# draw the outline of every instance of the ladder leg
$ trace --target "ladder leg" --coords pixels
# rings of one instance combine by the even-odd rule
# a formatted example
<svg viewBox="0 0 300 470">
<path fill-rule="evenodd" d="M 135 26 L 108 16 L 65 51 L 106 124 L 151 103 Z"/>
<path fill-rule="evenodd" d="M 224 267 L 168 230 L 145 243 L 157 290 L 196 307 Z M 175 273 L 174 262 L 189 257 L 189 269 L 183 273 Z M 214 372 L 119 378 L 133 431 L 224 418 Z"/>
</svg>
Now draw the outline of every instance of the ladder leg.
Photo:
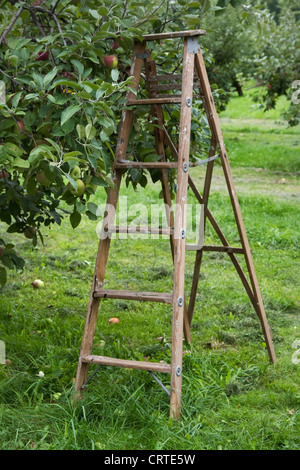
<svg viewBox="0 0 300 470">
<path fill-rule="evenodd" d="M 276 363 L 276 357 L 271 334 L 270 328 L 268 324 L 255 270 L 251 252 L 243 220 L 239 203 L 236 192 L 226 151 L 221 130 L 218 116 L 216 110 L 201 50 L 195 56 L 196 68 L 201 85 L 202 90 L 204 94 L 209 121 L 212 132 L 217 144 L 228 189 L 229 194 L 231 201 L 240 238 L 243 248 L 254 296 L 256 300 L 257 307 L 256 311 L 259 311 L 259 316 L 270 359 L 274 363 Z"/>
<path fill-rule="evenodd" d="M 101 236 L 96 261 L 96 263 L 87 314 L 84 332 L 82 342 L 75 384 L 75 392 L 80 392 L 87 379 L 89 364 L 82 362 L 81 358 L 91 353 L 95 331 L 100 301 L 100 299 L 94 297 L 95 287 L 103 284 L 110 245 L 110 237 L 102 238 L 102 234 Z M 115 179 L 115 187 L 110 190 L 107 200 L 105 215 L 105 224 L 112 224 L 116 206 L 117 204 L 120 185 L 122 176 L 119 170 Z"/>
<path fill-rule="evenodd" d="M 193 316 L 198 285 L 201 265 L 202 262 L 203 252 L 199 250 L 196 254 L 196 258 L 194 268 L 193 280 L 188 309 L 188 321 L 191 326 Z M 213 171 L 214 161 L 208 162 L 205 178 L 203 194 L 204 216 L 204 232 L 205 230 L 207 213 L 208 201 L 210 191 L 212 176 Z M 209 157 L 215 155 L 215 147 L 214 140 L 212 139 L 209 153 Z"/>
<path fill-rule="evenodd" d="M 182 93 L 180 123 L 179 142 L 177 188 L 176 203 L 175 233 L 174 242 L 174 268 L 173 301 L 172 338 L 171 390 L 170 407 L 170 413 L 172 418 L 176 418 L 180 417 L 181 405 L 182 367 L 182 360 L 184 304 L 184 293 L 185 253 L 185 238 L 180 235 L 182 230 L 186 231 L 186 210 L 188 178 L 188 169 L 190 145 L 191 118 L 194 66 L 194 54 L 188 51 L 188 38 L 184 39 L 184 48 L 182 78 Z"/>
<path fill-rule="evenodd" d="M 94 294 L 96 286 L 102 286 L 104 280 L 106 267 L 110 245 L 110 236 L 101 238 L 98 250 L 94 275 L 83 336 L 75 383 L 75 393 L 77 394 L 81 391 L 83 386 L 87 379 L 89 364 L 83 362 L 81 358 L 91 353 L 100 301 L 100 298 L 94 298 Z M 118 136 L 118 140 L 116 150 L 116 160 L 124 159 L 128 144 L 130 131 L 133 118 L 133 110 L 124 110 Z M 112 224 L 118 200 L 120 187 L 122 178 L 122 170 L 116 170 L 114 179 L 115 187 L 109 190 L 106 206 L 106 211 L 102 231 L 103 234 L 104 225 L 108 225 Z M 133 78 L 133 88 L 138 89 L 143 62 L 143 55 L 145 51 L 145 44 L 140 42 L 135 43 L 134 54 L 130 73 Z M 128 99 L 135 98 L 134 92 L 128 92 Z"/>
<path fill-rule="evenodd" d="M 153 105 L 151 108 L 151 114 L 157 119 L 158 127 L 155 127 L 154 134 L 155 134 L 156 152 L 161 157 L 161 161 L 165 161 L 165 154 L 164 141 L 166 137 L 164 129 L 164 119 L 161 105 Z M 164 201 L 166 209 L 167 222 L 169 227 L 174 227 L 174 217 L 171 194 L 169 186 L 168 169 L 161 169 L 161 182 Z M 183 327 L 185 339 L 190 345 L 191 341 L 190 324 L 188 320 L 188 314 L 186 300 L 184 296 L 184 323 Z M 155 83 L 153 79 L 156 75 L 156 66 L 154 61 L 147 57 L 146 64 L 146 75 L 148 83 L 151 76 L 153 85 Z M 174 234 L 170 234 L 170 244 L 173 262 L 174 264 Z M 149 85 L 149 94 L 151 97 L 151 88 Z"/>
</svg>

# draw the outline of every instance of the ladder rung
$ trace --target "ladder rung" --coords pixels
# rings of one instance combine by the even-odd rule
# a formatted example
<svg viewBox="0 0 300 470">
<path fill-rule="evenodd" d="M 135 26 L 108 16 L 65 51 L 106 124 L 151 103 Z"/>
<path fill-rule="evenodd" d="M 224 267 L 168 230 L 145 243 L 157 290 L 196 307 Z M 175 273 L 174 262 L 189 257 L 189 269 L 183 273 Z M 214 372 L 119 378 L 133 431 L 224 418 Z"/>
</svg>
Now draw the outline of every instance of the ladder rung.
<svg viewBox="0 0 300 470">
<path fill-rule="evenodd" d="M 94 355 L 86 355 L 81 358 L 82 362 L 92 364 L 92 363 L 97 364 L 103 365 L 120 367 L 136 369 L 143 370 L 149 370 L 158 372 L 171 373 L 171 365 L 163 362 L 159 363 L 143 361 L 127 360 Z"/>
<path fill-rule="evenodd" d="M 156 234 L 169 235 L 174 234 L 174 228 L 168 227 L 170 228 L 149 227 L 131 226 L 133 227 L 127 226 L 114 226 L 116 227 L 111 227 L 106 230 L 105 228 L 104 230 L 105 232 L 112 233 L 120 233 L 141 234 Z"/>
<path fill-rule="evenodd" d="M 171 74 L 165 74 L 150 76 L 149 78 L 150 82 L 153 81 L 155 82 L 160 81 L 176 80 L 180 80 L 182 79 L 182 75 L 180 74 L 173 74 L 169 73 Z"/>
<path fill-rule="evenodd" d="M 142 105 L 164 104 L 181 103 L 181 96 L 177 95 L 179 96 L 173 97 L 158 98 L 142 99 L 138 99 L 128 100 L 126 104 L 127 106 Z"/>
<path fill-rule="evenodd" d="M 198 30 L 179 31 L 163 33 L 149 34 L 143 36 L 143 39 L 147 41 L 173 38 L 177 38 L 190 37 L 195 36 L 206 35 L 206 31 L 201 29 L 196 29 Z"/>
<path fill-rule="evenodd" d="M 244 252 L 243 248 L 234 247 L 226 246 L 217 246 L 203 245 L 203 246 L 187 244 L 186 246 L 186 250 L 189 251 L 198 251 L 217 252 L 234 253 L 239 254 L 243 254 Z"/>
<path fill-rule="evenodd" d="M 101 288 L 96 290 L 94 293 L 94 297 L 102 298 L 119 299 L 123 299 L 139 301 L 160 302 L 164 303 L 171 304 L 173 300 L 173 294 L 167 293 L 152 292 L 148 292 L 128 291 L 124 290 L 104 289 Z"/>
<path fill-rule="evenodd" d="M 172 162 L 168 161 L 148 162 L 144 162 L 125 160 L 120 160 L 115 162 L 115 168 L 119 169 L 140 168 L 151 169 L 178 168 L 178 162 L 174 161 Z M 213 156 L 206 159 L 200 160 L 196 162 L 189 162 L 189 167 L 195 167 L 203 165 L 207 163 L 215 160 L 221 156 L 218 154 Z"/>
<path fill-rule="evenodd" d="M 179 163 L 175 162 L 167 162 L 163 161 L 155 162 L 142 162 L 126 160 L 120 160 L 115 162 L 115 168 L 120 169 L 138 168 L 152 169 L 177 168 Z"/>
<path fill-rule="evenodd" d="M 169 84 L 152 84 L 150 85 L 151 89 L 151 91 L 158 91 L 175 90 L 181 90 L 182 86 L 181 84 L 177 84 L 171 83 Z"/>
</svg>

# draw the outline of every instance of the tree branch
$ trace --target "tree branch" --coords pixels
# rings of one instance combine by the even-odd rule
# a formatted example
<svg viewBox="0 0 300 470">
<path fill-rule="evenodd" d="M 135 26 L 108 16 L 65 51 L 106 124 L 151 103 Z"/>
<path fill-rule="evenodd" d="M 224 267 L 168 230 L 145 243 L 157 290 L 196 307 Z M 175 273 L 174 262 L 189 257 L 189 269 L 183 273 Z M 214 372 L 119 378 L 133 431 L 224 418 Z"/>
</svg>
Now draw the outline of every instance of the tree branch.
<svg viewBox="0 0 300 470">
<path fill-rule="evenodd" d="M 0 38 L 0 45 L 4 39 L 11 30 L 13 26 L 21 14 L 23 10 L 24 7 L 22 5 L 14 16 L 11 22 L 7 28 L 5 29 Z"/>
<path fill-rule="evenodd" d="M 36 17 L 35 12 L 33 11 L 29 8 L 30 13 L 33 20 L 36 25 L 44 38 L 46 35 L 46 34 L 42 26 L 38 21 Z M 53 66 L 55 67 L 56 64 L 55 63 L 53 55 L 51 50 L 49 50 L 50 58 Z"/>
</svg>

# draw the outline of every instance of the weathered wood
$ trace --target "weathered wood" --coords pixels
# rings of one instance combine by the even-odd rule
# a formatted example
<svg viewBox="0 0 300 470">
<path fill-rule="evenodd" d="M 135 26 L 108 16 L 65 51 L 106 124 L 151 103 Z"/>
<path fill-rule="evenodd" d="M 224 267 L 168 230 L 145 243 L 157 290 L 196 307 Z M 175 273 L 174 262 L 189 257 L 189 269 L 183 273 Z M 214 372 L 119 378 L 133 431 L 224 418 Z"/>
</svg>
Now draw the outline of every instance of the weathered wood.
<svg viewBox="0 0 300 470">
<path fill-rule="evenodd" d="M 181 90 L 181 85 L 179 82 L 178 84 L 174 83 L 171 83 L 167 84 L 163 84 L 151 85 L 151 90 L 154 92 L 158 91 L 177 90 Z"/>
<path fill-rule="evenodd" d="M 172 96 L 174 97 L 170 97 L 158 98 L 160 97 L 155 98 L 134 100 L 135 99 L 131 99 L 127 101 L 126 106 L 146 105 L 161 104 L 172 104 L 181 103 L 181 96 Z"/>
<path fill-rule="evenodd" d="M 94 298 L 111 299 L 122 299 L 140 301 L 155 302 L 159 302 L 169 304 L 171 304 L 173 300 L 173 295 L 168 293 L 148 292 L 128 291 L 124 290 L 104 289 L 96 287 L 94 294 Z"/>
<path fill-rule="evenodd" d="M 214 246 L 206 245 L 200 246 L 196 245 L 188 244 L 186 246 L 186 251 L 201 251 L 212 252 L 229 253 L 244 254 L 244 252 L 243 248 L 227 246 Z"/>
<path fill-rule="evenodd" d="M 115 227 L 110 227 L 104 232 L 114 233 L 118 233 L 139 234 L 151 234 L 170 235 L 174 234 L 174 228 L 172 227 L 166 227 L 164 228 L 154 227 L 126 226 L 113 226 Z"/>
<path fill-rule="evenodd" d="M 151 106 L 151 113 L 157 120 L 157 125 L 154 129 L 156 149 L 157 154 L 162 156 L 162 160 L 166 161 L 165 152 L 165 147 L 164 118 L 161 104 L 156 104 Z M 169 183 L 169 177 L 167 169 L 162 169 L 161 176 L 162 191 L 166 210 L 166 215 L 168 226 L 174 228 L 174 214 L 172 206 L 172 201 Z M 153 97 L 152 87 L 158 83 L 154 81 L 157 76 L 156 66 L 154 61 L 148 58 L 146 61 L 146 73 L 149 97 Z M 189 343 L 191 343 L 191 337 L 190 326 L 187 315 L 187 306 L 185 296 L 184 297 L 184 322 L 183 329 L 185 340 Z M 173 262 L 174 264 L 174 229 L 170 236 L 170 244 Z M 179 167 L 177 162 L 170 162 L 176 164 L 175 168 Z M 152 83 L 150 85 L 150 78 L 152 79 Z"/>
<path fill-rule="evenodd" d="M 178 164 L 177 162 L 155 161 L 151 162 L 133 161 L 125 160 L 127 161 L 116 162 L 115 164 L 115 168 L 120 169 L 138 168 L 143 169 L 162 169 L 177 168 Z"/>
<path fill-rule="evenodd" d="M 179 31 L 163 33 L 151 34 L 144 35 L 143 38 L 145 41 L 160 40 L 172 38 L 184 38 L 196 36 L 206 35 L 206 31 L 202 29 L 196 29 L 198 30 L 183 31 Z"/>
<path fill-rule="evenodd" d="M 82 357 L 82 362 L 89 364 L 95 364 L 120 367 L 141 370 L 157 371 L 155 372 L 170 373 L 171 371 L 171 365 L 167 363 L 162 362 L 158 363 L 153 362 L 143 361 L 127 360 L 108 357 L 104 356 L 91 355 L 87 355 Z"/>
<path fill-rule="evenodd" d="M 82 361 L 82 357 L 91 353 L 98 314 L 100 298 L 94 298 L 94 292 L 97 286 L 102 286 L 104 280 L 106 267 L 110 245 L 110 237 L 100 239 L 100 241 L 98 249 L 93 279 L 82 341 L 75 383 L 75 390 L 76 394 L 80 393 L 83 385 L 86 382 L 88 373 L 88 364 Z M 128 143 L 130 130 L 133 118 L 133 111 L 129 110 L 124 110 L 119 131 L 116 152 L 116 160 L 121 159 L 125 157 L 127 147 Z M 122 172 L 117 170 L 115 174 L 114 182 L 115 186 L 110 189 L 107 199 L 105 215 L 106 221 L 110 227 L 113 223 L 114 214 L 118 199 L 122 176 Z M 145 50 L 145 43 L 135 43 L 134 56 L 130 73 L 133 77 L 133 81 L 132 88 L 138 89 L 142 68 L 143 60 L 137 56 L 142 56 Z M 127 94 L 128 99 L 132 99 L 136 96 L 131 90 Z"/>
<path fill-rule="evenodd" d="M 151 88 L 152 88 L 151 82 L 168 81 L 173 81 L 180 80 L 181 83 L 182 75 L 180 74 L 175 74 L 169 73 L 171 74 L 163 74 L 152 76 L 147 77 L 147 80 L 149 80 Z"/>
<path fill-rule="evenodd" d="M 204 213 L 203 230 L 203 243 L 200 239 L 200 231 L 199 234 L 199 239 L 198 244 L 204 244 L 204 236 L 206 224 L 206 220 L 208 204 L 208 200 L 210 191 L 213 169 L 214 162 L 213 157 L 215 153 L 215 141 L 212 137 L 208 160 L 209 162 L 207 166 L 204 185 L 203 196 Z M 193 279 L 192 284 L 188 309 L 188 317 L 189 323 L 191 325 L 194 311 L 199 279 L 203 250 L 197 252 L 194 267 Z"/>
<path fill-rule="evenodd" d="M 222 134 L 219 119 L 216 110 L 213 97 L 210 86 L 204 61 L 201 49 L 195 56 L 195 64 L 202 90 L 205 97 L 206 107 L 208 119 L 213 136 L 217 144 L 221 159 L 224 174 L 228 189 L 242 246 L 243 246 L 245 258 L 254 296 L 256 300 L 258 308 L 260 312 L 259 316 L 266 343 L 269 356 L 272 362 L 276 363 L 276 357 L 270 329 L 267 319 L 253 261 L 249 243 L 245 228 L 239 203 L 233 179 L 225 146 Z"/>
<path fill-rule="evenodd" d="M 171 409 L 171 417 L 176 418 L 180 417 L 181 403 L 182 369 L 182 350 L 184 310 L 183 305 L 185 286 L 185 238 L 180 237 L 180 233 L 182 229 L 186 230 L 186 210 L 187 198 L 188 172 L 184 170 L 184 163 L 189 164 L 192 100 L 193 86 L 194 64 L 194 54 L 188 52 L 188 39 L 185 37 L 184 44 L 182 79 L 182 98 L 179 131 L 178 167 L 177 182 L 176 207 L 174 250 L 173 312 L 172 325 L 172 352 L 171 393 L 170 405 Z"/>
</svg>

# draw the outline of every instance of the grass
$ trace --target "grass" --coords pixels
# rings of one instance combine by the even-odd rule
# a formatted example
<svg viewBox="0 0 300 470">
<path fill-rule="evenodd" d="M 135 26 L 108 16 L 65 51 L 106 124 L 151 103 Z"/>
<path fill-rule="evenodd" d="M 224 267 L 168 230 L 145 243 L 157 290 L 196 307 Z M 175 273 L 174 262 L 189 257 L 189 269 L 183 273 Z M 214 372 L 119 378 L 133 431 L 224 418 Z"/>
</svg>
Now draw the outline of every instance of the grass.
<svg viewBox="0 0 300 470">
<path fill-rule="evenodd" d="M 205 252 L 192 327 L 193 345 L 184 344 L 182 416 L 179 422 L 169 420 L 169 398 L 146 371 L 105 367 L 90 381 L 83 399 L 76 403 L 72 402 L 74 382 L 97 246 L 96 222 L 85 220 L 74 233 L 67 219 L 62 225 L 45 232 L 45 247 L 33 248 L 28 240 L 14 237 L 18 250 L 26 259 L 26 269 L 21 273 L 11 272 L 7 286 L 1 290 L 0 339 L 4 341 L 9 364 L 0 366 L 0 448 L 6 450 L 143 450 L 208 449 L 279 450 L 300 448 L 300 365 L 292 362 L 294 340 L 299 340 L 299 274 L 300 270 L 299 231 L 299 129 L 287 129 L 280 119 L 284 100 L 273 113 L 262 114 L 261 110 L 251 110 L 251 91 L 243 98 L 234 97 L 226 111 L 221 116 L 221 122 L 267 314 L 272 331 L 278 362 L 275 366 L 269 362 L 260 325 L 230 260 L 223 254 Z M 108 300 L 101 305 L 93 352 L 113 357 L 170 361 L 171 312 L 169 307 L 158 304 Z M 172 289 L 172 266 L 168 240 L 127 239 L 113 241 L 106 275 L 107 287 L 168 292 Z M 238 244 L 237 233 L 220 166 L 216 164 L 209 206 L 232 244 Z M 135 193 L 126 187 L 122 193 L 128 197 L 128 204 L 157 202 L 159 187 L 151 184 Z M 186 283 L 188 293 L 192 282 L 194 254 L 188 251 Z M 193 169 L 194 179 L 202 190 L 204 169 Z M 36 277 L 45 281 L 44 290 L 34 290 L 30 284 Z M 214 243 L 216 239 L 212 228 L 207 225 L 207 243 Z M 106 199 L 100 189 L 94 201 L 100 205 Z M 107 320 L 114 315 L 120 318 L 120 324 L 110 325 Z M 168 386 L 168 378 L 163 374 L 159 378 Z M 45 377 L 37 376 L 41 370 Z"/>
</svg>

